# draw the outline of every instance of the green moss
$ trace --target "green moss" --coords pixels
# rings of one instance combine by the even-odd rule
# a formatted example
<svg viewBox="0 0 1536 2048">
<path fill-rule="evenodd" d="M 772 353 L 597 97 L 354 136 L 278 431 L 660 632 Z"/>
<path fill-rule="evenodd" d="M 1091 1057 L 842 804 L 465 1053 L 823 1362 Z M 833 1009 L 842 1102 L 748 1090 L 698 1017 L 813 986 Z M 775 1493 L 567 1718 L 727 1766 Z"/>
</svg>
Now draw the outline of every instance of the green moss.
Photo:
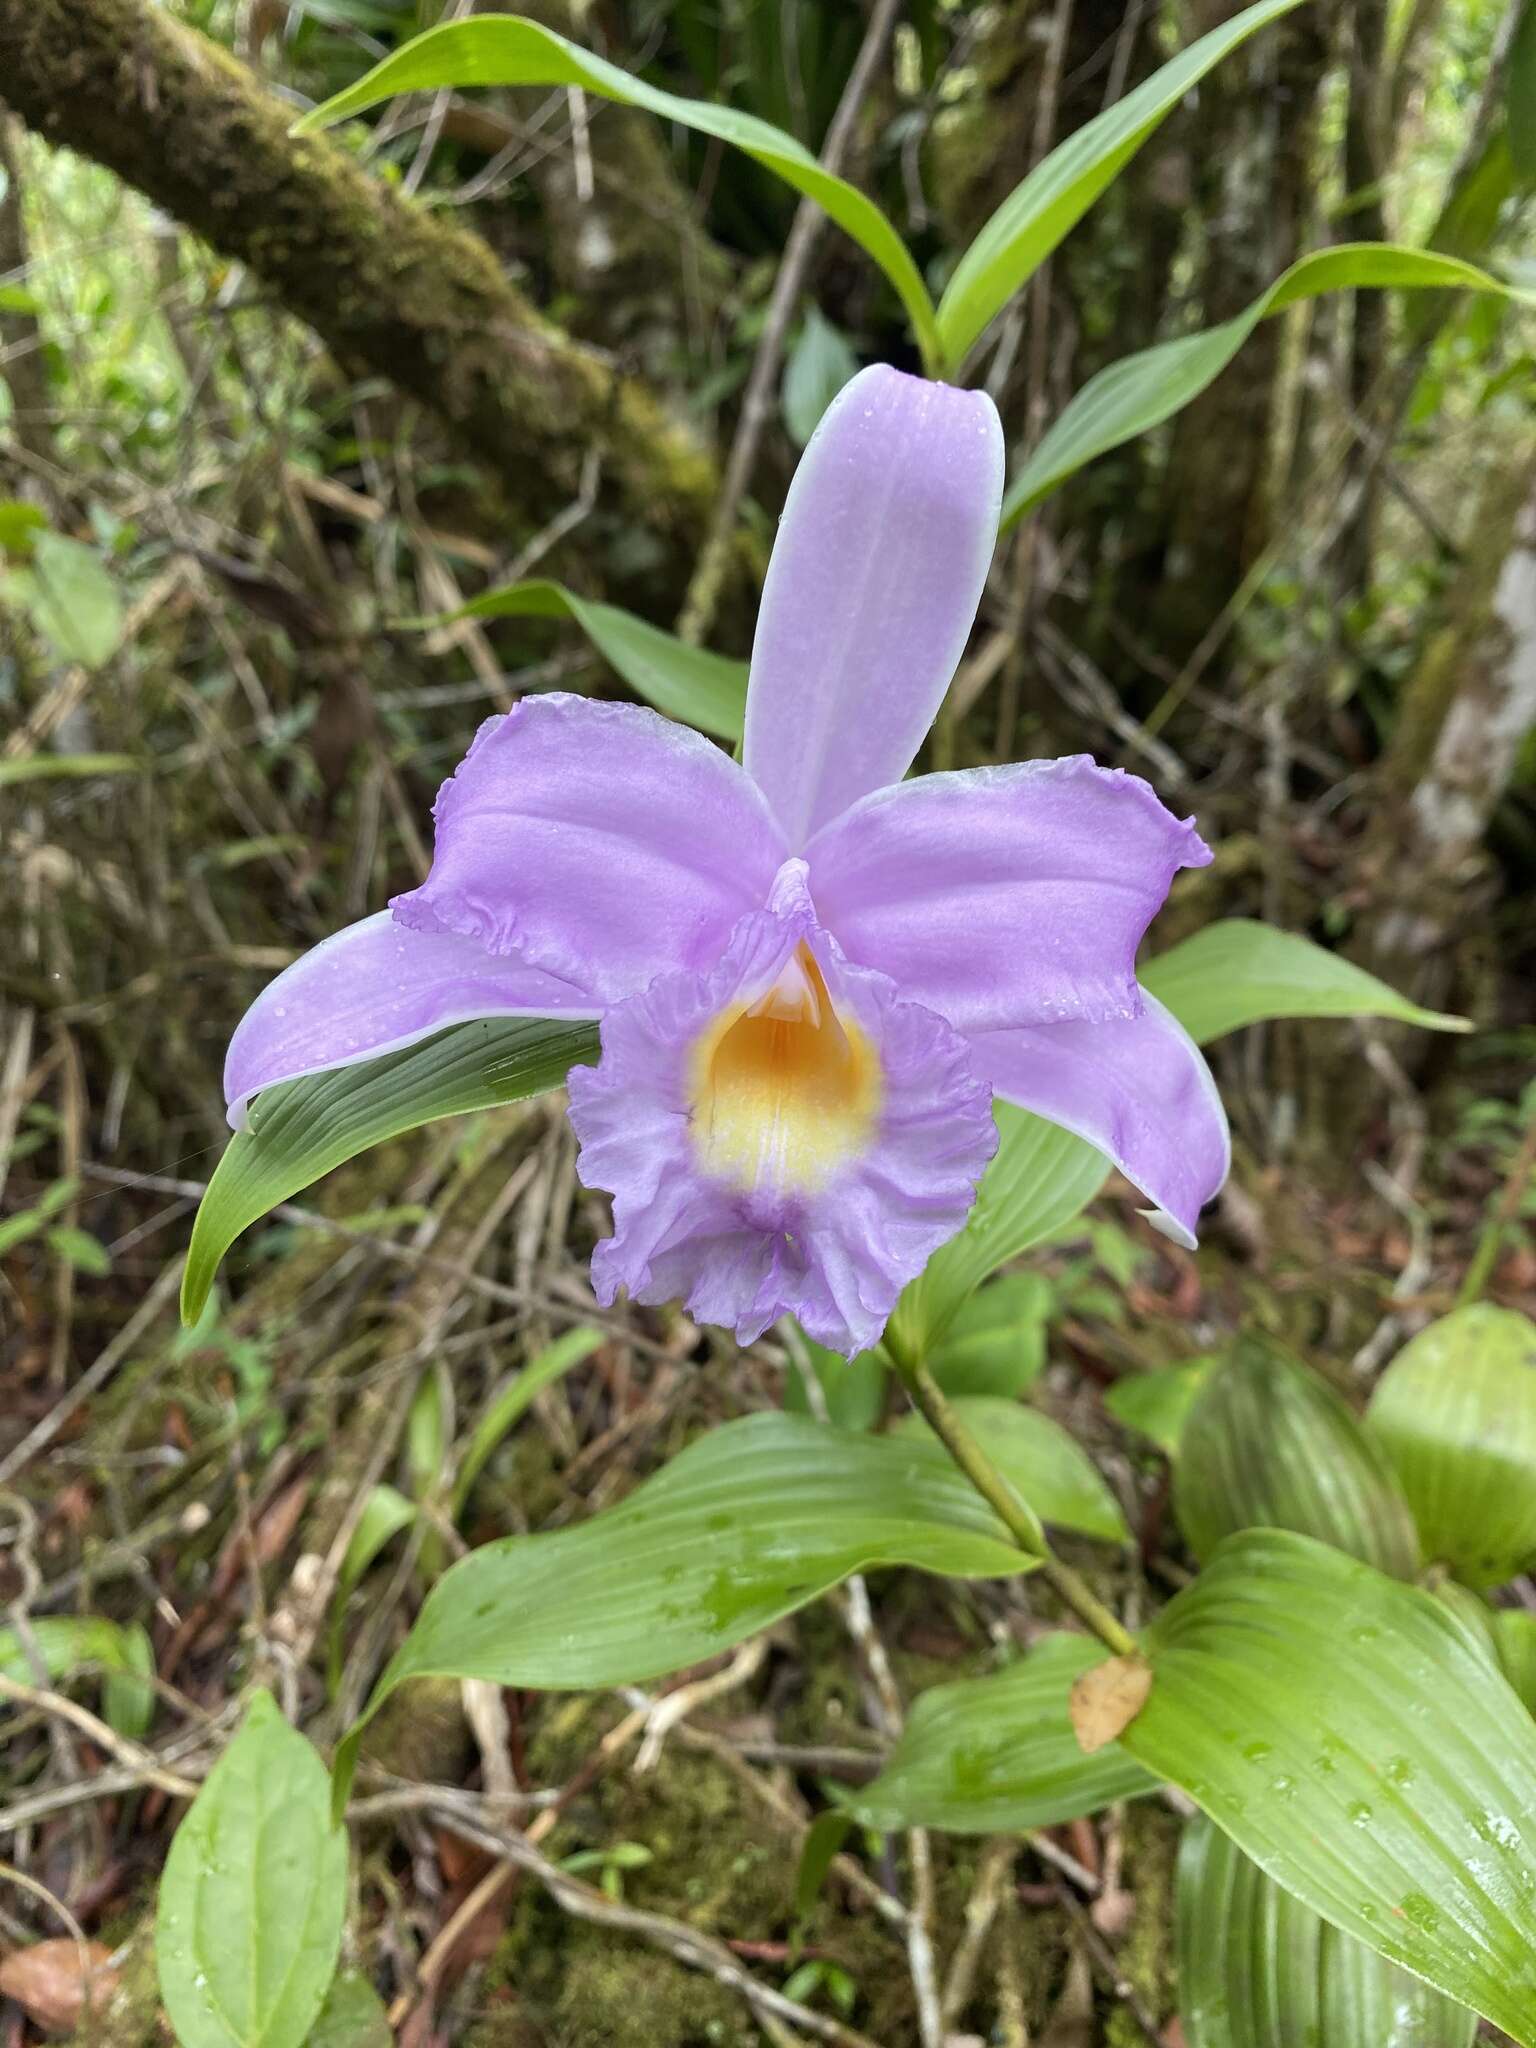
<svg viewBox="0 0 1536 2048">
<path fill-rule="evenodd" d="M 1174 1875 L 1179 1829 L 1176 1818 L 1145 1800 L 1129 1805 L 1125 1821 L 1125 1882 L 1134 1893 L 1135 1911 L 1130 1930 L 1117 1955 L 1120 1970 L 1150 2012 L 1160 2015 L 1171 2006 L 1173 1994 Z M 1112 2013 L 1106 2032 L 1107 2048 L 1144 2048 L 1145 2037 L 1130 2012 L 1121 2006 Z"/>
</svg>

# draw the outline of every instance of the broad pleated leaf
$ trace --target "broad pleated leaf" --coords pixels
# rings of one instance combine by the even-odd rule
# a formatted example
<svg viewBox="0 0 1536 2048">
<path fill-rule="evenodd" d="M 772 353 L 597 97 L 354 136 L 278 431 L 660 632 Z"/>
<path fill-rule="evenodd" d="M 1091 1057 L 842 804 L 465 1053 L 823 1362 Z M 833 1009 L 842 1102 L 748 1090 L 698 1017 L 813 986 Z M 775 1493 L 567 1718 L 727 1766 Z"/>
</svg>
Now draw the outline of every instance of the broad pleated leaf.
<svg viewBox="0 0 1536 2048">
<path fill-rule="evenodd" d="M 160 1886 L 156 1942 L 161 1995 L 181 2048 L 304 2048 L 335 1972 L 347 1902 L 347 1837 L 329 1822 L 326 1771 L 310 1743 L 286 1722 L 269 1694 L 255 1695 L 239 1733 L 210 1773 L 172 1840 Z"/>
<path fill-rule="evenodd" d="M 923 1825 L 965 1834 L 1038 1829 L 1095 1812 L 1114 1801 L 1152 1791 L 1158 1782 L 1113 1742 L 1089 1756 L 1080 1748 L 1068 1714 L 1068 1697 L 1073 1681 L 1102 1659 L 1102 1650 L 1087 1637 L 1060 1631 L 1048 1636 L 1003 1672 L 935 1687 L 919 1695 L 881 1773 L 848 1801 L 864 1823 L 881 1828 Z"/>
<path fill-rule="evenodd" d="M 1396 1467 L 1419 1526 L 1426 1558 L 1447 1564 L 1471 1586 L 1488 1586 L 1510 1578 L 1536 1556 L 1536 1323 L 1514 1311 L 1480 1303 L 1454 1312 L 1427 1327 L 1405 1346 L 1379 1381 L 1367 1413 L 1367 1424 Z"/>
<path fill-rule="evenodd" d="M 514 16 L 489 14 L 427 30 L 387 57 L 355 83 L 310 112 L 298 125 L 299 132 L 323 128 L 404 92 L 483 86 L 571 86 L 638 108 L 740 149 L 815 203 L 881 267 L 904 306 L 925 359 L 936 372 L 940 355 L 934 309 L 916 265 L 885 213 L 857 189 L 828 171 L 794 138 L 760 118 L 723 105 L 674 95 L 604 60 L 533 21 Z"/>
<path fill-rule="evenodd" d="M 1175 1464 L 1174 1509 L 1186 1540 L 1199 1558 L 1209 1557 L 1223 1538 L 1239 1530 L 1267 1526 L 1295 1531 L 1333 1545 L 1398 1578 L 1413 1578 L 1419 1565 L 1419 1543 L 1408 1504 L 1390 1461 L 1336 1392 L 1270 1342 L 1254 1338 L 1240 1341 L 1231 1357 L 1206 1380 L 1183 1426 Z"/>
<path fill-rule="evenodd" d="M 1528 2048 L 1536 2043 L 1536 1726 L 1463 1623 L 1431 1597 L 1323 1544 L 1289 1532 L 1260 1529 L 1227 1539 L 1195 1584 L 1176 1596 L 1147 1632 L 1145 1648 L 1155 1673 L 1149 1700 L 1121 1736 L 1122 1746 L 1152 1771 L 1182 1787 L 1251 1858 L 1332 1924 L 1491 2019 Z"/>
<path fill-rule="evenodd" d="M 1222 1361 L 1218 1354 L 1206 1354 L 1174 1367 L 1153 1371 L 1132 1373 L 1115 1382 L 1103 1395 L 1105 1408 L 1123 1425 L 1152 1440 L 1169 1458 L 1176 1456 L 1185 1423 L 1204 1385 Z"/>
<path fill-rule="evenodd" d="M 1499 1663 L 1510 1685 L 1532 1714 L 1536 1716 L 1536 1614 L 1516 1608 L 1497 1611 L 1492 1620 L 1492 1634 Z"/>
<path fill-rule="evenodd" d="M 1330 1924 L 1281 1887 L 1203 1817 L 1185 1829 L 1178 1862 L 1177 1919 L 1179 2009 L 1187 2048 L 1381 2048 L 1468 2048 L 1477 2030 L 1477 2016 Z"/>
<path fill-rule="evenodd" d="M 1014 1400 L 985 1396 L 961 1396 L 950 1403 L 974 1437 L 984 1444 L 991 1460 L 1007 1476 L 1040 1522 L 1115 1543 L 1129 1543 L 1130 1533 L 1115 1497 L 1083 1447 L 1053 1418 Z M 915 1414 L 902 1418 L 895 1433 L 933 1441 L 927 1424 Z"/>
<path fill-rule="evenodd" d="M 952 374 L 994 316 L 1033 273 L 1198 81 L 1235 48 L 1298 4 L 1298 0 L 1261 0 L 1193 43 L 1134 90 L 1073 133 L 1045 157 L 997 208 L 957 265 L 939 305 L 938 326 L 945 374 Z"/>
<path fill-rule="evenodd" d="M 727 1649 L 861 1569 L 899 1563 L 950 1576 L 1000 1577 L 1033 1568 L 939 1446 L 903 1436 L 872 1437 L 781 1414 L 758 1414 L 728 1424 L 700 1439 L 618 1505 L 573 1528 L 494 1541 L 461 1560 L 438 1583 L 372 1696 L 369 1715 L 407 1678 L 428 1675 L 483 1678 L 498 1684 L 552 1690 L 616 1686 L 670 1673 Z M 356 1747 L 355 1731 L 337 1762 L 343 1789 Z"/>
<path fill-rule="evenodd" d="M 1024 1272 L 1007 1275 L 979 1289 L 960 1307 L 942 1339 L 929 1355 L 928 1363 L 936 1380 L 948 1395 L 993 1395 L 1008 1398 L 1020 1397 L 1036 1382 L 1046 1363 L 1048 1321 L 1056 1297 L 1049 1281 L 1040 1273 Z"/>
<path fill-rule="evenodd" d="M 1378 1016 L 1428 1029 L 1463 1032 L 1471 1028 L 1468 1020 L 1419 1008 L 1377 978 L 1303 937 L 1249 919 L 1219 920 L 1141 966 L 1138 977 L 1202 1044 L 1246 1025 L 1270 1019 Z"/>
<path fill-rule="evenodd" d="M 503 1105 L 560 1086 L 571 1065 L 598 1057 L 596 1026 L 524 1018 L 476 1021 L 455 1026 L 412 1047 L 351 1067 L 318 1074 L 264 1090 L 251 1107 L 249 1130 L 235 1134 L 218 1163 L 196 1216 L 182 1284 L 182 1321 L 195 1325 L 204 1310 L 219 1263 L 242 1230 L 337 1166 L 378 1144 L 437 1118 Z"/>
<path fill-rule="evenodd" d="M 1006 488 L 1000 527 L 1005 531 L 1089 461 L 1170 418 L 1215 380 L 1261 321 L 1304 299 L 1351 287 L 1433 288 L 1501 292 L 1507 289 L 1494 278 L 1452 256 L 1390 244 L 1361 243 L 1313 252 L 1297 261 L 1241 313 L 1211 329 L 1177 338 L 1123 358 L 1099 373 L 1073 397 Z"/>
<path fill-rule="evenodd" d="M 748 665 L 693 646 L 615 606 L 583 597 L 554 581 L 530 579 L 486 591 L 446 615 L 416 623 L 437 626 L 459 620 L 511 617 L 568 618 L 580 627 L 605 660 L 641 699 L 669 716 L 719 738 L 738 742 L 742 735 Z"/>
</svg>

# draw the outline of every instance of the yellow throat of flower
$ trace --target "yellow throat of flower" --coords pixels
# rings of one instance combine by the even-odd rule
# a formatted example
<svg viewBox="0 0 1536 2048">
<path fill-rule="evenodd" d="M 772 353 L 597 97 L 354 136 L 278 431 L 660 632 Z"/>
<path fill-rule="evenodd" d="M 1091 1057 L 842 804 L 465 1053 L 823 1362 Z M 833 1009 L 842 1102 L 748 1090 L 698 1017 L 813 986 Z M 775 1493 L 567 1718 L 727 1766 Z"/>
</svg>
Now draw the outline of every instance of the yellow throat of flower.
<svg viewBox="0 0 1536 2048">
<path fill-rule="evenodd" d="M 858 1025 L 836 1012 L 814 957 L 802 943 L 771 988 L 753 1003 L 722 1011 L 695 1043 L 691 1056 L 689 1093 L 694 1141 L 701 1167 L 740 1189 L 782 1193 L 814 1193 L 863 1145 L 880 1106 L 881 1080 L 878 1058 Z"/>
</svg>

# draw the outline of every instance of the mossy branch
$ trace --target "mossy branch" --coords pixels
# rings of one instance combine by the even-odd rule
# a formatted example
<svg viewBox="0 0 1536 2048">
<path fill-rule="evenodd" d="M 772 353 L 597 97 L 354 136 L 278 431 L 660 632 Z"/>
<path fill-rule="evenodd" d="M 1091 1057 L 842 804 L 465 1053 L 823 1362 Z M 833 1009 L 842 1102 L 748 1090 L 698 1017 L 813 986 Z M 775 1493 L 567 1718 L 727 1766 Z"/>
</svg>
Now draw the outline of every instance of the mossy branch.
<svg viewBox="0 0 1536 2048">
<path fill-rule="evenodd" d="M 713 461 L 663 410 L 644 385 L 618 374 L 544 318 L 504 277 L 490 248 L 472 232 L 426 212 L 368 173 L 331 139 L 289 135 L 294 112 L 230 55 L 144 0 L 0 0 L 0 74 L 8 103 L 39 134 L 104 164 L 229 258 L 244 262 L 286 309 L 313 327 L 347 374 L 381 376 L 437 414 L 459 447 L 496 478 L 521 513 L 546 518 L 576 495 L 583 456 L 595 447 L 602 457 L 604 491 L 617 508 L 690 553 L 705 526 L 717 483 Z"/>
</svg>

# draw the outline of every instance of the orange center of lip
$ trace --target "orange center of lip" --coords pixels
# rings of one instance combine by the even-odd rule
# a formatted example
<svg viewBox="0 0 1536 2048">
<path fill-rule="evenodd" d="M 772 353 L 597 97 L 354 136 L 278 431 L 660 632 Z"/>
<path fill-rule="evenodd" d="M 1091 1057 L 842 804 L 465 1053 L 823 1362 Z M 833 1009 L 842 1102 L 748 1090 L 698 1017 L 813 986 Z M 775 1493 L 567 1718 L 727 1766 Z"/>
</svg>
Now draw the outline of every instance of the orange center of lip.
<svg viewBox="0 0 1536 2048">
<path fill-rule="evenodd" d="M 754 1002 L 722 1011 L 696 1042 L 691 1058 L 690 1097 L 694 1142 L 703 1170 L 741 1189 L 791 1193 L 816 1192 L 863 1145 L 878 1110 L 881 1090 L 879 1062 L 859 1025 L 837 1013 L 813 955 L 801 943 L 772 987 Z"/>
</svg>

